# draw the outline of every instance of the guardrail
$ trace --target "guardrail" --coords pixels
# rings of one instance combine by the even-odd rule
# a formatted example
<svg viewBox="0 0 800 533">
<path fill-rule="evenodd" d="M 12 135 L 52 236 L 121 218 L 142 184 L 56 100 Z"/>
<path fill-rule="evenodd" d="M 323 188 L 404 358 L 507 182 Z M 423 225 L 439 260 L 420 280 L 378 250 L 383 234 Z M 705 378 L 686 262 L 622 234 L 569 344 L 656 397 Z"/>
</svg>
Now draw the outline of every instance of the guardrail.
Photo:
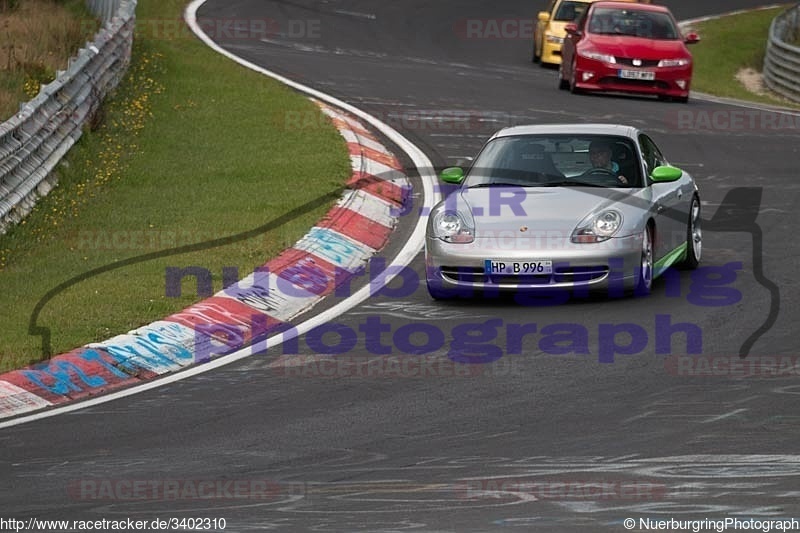
<svg viewBox="0 0 800 533">
<path fill-rule="evenodd" d="M 782 95 L 792 100 L 800 102 L 800 47 L 793 44 L 800 42 L 800 2 L 797 5 L 782 13 L 773 20 L 770 28 L 765 58 L 763 75 L 766 86 L 773 91 Z"/>
<path fill-rule="evenodd" d="M 45 195 L 56 185 L 57 177 L 53 171 L 58 163 L 82 135 L 83 125 L 93 117 L 107 93 L 118 84 L 129 65 L 135 27 L 136 0 L 87 0 L 87 4 L 105 25 L 86 46 L 71 60 L 67 69 L 59 72 L 55 80 L 42 88 L 34 99 L 21 105 L 20 110 L 15 116 L 0 125 L 0 234 L 23 219 L 30 211 L 40 197 Z"/>
</svg>

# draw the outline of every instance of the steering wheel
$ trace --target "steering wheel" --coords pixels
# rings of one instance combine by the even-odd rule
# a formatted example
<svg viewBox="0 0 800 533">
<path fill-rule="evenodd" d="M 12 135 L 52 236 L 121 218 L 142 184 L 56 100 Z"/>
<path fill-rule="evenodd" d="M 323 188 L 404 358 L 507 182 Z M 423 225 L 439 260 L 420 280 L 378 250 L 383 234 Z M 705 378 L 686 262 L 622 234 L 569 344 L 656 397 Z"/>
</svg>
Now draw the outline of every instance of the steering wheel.
<svg viewBox="0 0 800 533">
<path fill-rule="evenodd" d="M 595 180 L 607 186 L 612 187 L 627 186 L 628 182 L 619 179 L 618 171 L 613 170 L 601 167 L 594 167 L 585 171 L 581 176 L 581 178 L 588 178 L 590 181 Z"/>
<path fill-rule="evenodd" d="M 607 176 L 612 176 L 616 181 L 617 177 L 617 173 L 612 170 L 600 167 L 594 167 L 589 169 L 582 174 L 582 176 L 602 175 Z"/>
</svg>

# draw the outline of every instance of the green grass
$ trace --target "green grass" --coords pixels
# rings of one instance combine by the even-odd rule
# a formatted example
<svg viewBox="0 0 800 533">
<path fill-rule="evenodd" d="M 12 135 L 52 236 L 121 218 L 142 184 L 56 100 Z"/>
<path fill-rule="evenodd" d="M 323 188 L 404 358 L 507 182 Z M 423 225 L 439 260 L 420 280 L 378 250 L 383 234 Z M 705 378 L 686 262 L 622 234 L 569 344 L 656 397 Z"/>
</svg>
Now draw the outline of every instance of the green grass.
<svg viewBox="0 0 800 533">
<path fill-rule="evenodd" d="M 736 79 L 736 75 L 741 69 L 750 68 L 760 72 L 762 70 L 769 28 L 772 20 L 786 8 L 778 8 L 725 17 L 698 24 L 695 28 L 703 41 L 690 47 L 694 60 L 693 90 L 720 96 L 776 105 L 790 105 L 783 99 L 769 95 L 759 95 L 748 90 Z"/>
<path fill-rule="evenodd" d="M 67 69 L 68 62 L 87 41 L 91 41 L 100 24 L 89 11 L 84 0 L 62 0 L 56 3 L 50 0 L 29 0 L 19 1 L 0 0 L 0 121 L 8 119 L 18 111 L 20 102 L 31 100 L 39 91 L 40 86 L 51 82 L 55 79 L 56 71 Z"/>
<path fill-rule="evenodd" d="M 0 313 L 0 371 L 10 370 L 41 358 L 39 338 L 28 335 L 28 321 L 37 302 L 59 284 L 96 268 L 156 251 L 251 230 L 341 187 L 350 174 L 350 161 L 342 138 L 331 124 L 322 119 L 308 121 L 316 126 L 299 130 L 286 126 L 286 117 L 315 116 L 320 112 L 307 98 L 229 61 L 182 32 L 183 37 L 164 40 L 152 35 L 137 35 L 131 68 L 115 95 L 106 103 L 100 128 L 86 133 L 60 170 L 60 184 L 23 223 L 0 238 Z M 199 300 L 190 282 L 185 282 L 182 298 L 165 297 L 165 268 L 201 265 L 214 273 L 214 291 L 222 289 L 221 276 L 223 266 L 238 266 L 242 277 L 295 242 L 324 214 L 334 201 L 332 197 L 267 234 L 216 248 L 133 264 L 83 281 L 56 295 L 43 309 L 37 324 L 52 327 L 53 354 L 61 353 L 90 342 L 100 341 L 163 317 Z M 177 19 L 181 16 L 185 1 L 139 0 L 138 19 Z"/>
</svg>

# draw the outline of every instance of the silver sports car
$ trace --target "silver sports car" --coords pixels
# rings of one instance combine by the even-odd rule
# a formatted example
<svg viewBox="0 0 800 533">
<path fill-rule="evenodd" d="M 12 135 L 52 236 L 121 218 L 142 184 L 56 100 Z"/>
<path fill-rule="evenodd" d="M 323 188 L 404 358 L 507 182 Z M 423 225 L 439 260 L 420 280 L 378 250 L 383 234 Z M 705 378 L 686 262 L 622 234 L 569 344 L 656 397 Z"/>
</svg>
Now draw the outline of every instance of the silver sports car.
<svg viewBox="0 0 800 533">
<path fill-rule="evenodd" d="M 574 295 L 605 290 L 610 296 L 635 293 L 649 293 L 654 279 L 672 265 L 696 268 L 702 252 L 701 207 L 697 185 L 688 173 L 669 164 L 649 135 L 630 126 L 590 124 L 519 126 L 507 128 L 495 133 L 485 144 L 466 175 L 460 167 L 446 168 L 440 179 L 457 187 L 431 211 L 427 227 L 425 252 L 427 284 L 430 295 L 436 299 L 506 292 L 564 290 Z"/>
</svg>

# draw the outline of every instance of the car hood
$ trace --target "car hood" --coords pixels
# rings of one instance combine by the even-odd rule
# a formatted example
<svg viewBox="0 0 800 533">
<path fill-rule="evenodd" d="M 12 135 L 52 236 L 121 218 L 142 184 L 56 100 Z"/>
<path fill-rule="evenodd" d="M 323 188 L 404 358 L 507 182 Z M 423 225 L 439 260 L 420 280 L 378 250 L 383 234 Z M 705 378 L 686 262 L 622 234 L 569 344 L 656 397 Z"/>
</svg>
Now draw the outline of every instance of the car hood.
<svg viewBox="0 0 800 533">
<path fill-rule="evenodd" d="M 620 57 L 636 58 L 650 60 L 690 57 L 683 42 L 679 40 L 662 40 L 646 39 L 628 36 L 606 35 L 592 35 L 589 47 L 597 51 Z"/>
<path fill-rule="evenodd" d="M 514 188 L 497 187 L 493 188 L 465 189 L 460 193 L 459 203 L 468 207 L 475 220 L 475 238 L 496 238 L 501 235 L 509 236 L 511 231 L 518 235 L 527 232 L 560 232 L 567 238 L 581 221 L 590 214 L 612 206 L 629 215 L 647 211 L 642 206 L 647 204 L 647 200 L 634 198 L 642 194 L 640 189 L 578 188 L 570 187 L 535 188 Z"/>
</svg>

